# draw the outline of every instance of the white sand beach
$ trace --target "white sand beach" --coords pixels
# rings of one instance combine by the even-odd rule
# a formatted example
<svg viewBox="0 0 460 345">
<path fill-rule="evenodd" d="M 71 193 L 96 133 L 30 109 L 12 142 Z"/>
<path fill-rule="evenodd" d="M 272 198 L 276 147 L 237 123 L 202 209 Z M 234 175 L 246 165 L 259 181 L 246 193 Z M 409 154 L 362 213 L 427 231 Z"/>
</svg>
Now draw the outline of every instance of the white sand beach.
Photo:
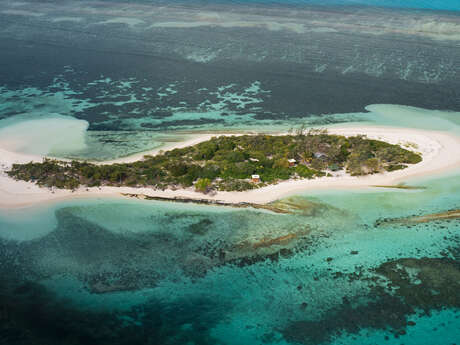
<svg viewBox="0 0 460 345">
<path fill-rule="evenodd" d="M 285 181 L 278 184 L 243 192 L 218 192 L 212 195 L 207 195 L 195 192 L 193 188 L 161 191 L 150 188 L 116 187 L 94 187 L 90 188 L 82 187 L 75 191 L 42 188 L 32 183 L 17 181 L 7 176 L 6 172 L 15 163 L 23 163 L 42 160 L 43 156 L 11 152 L 0 146 L 0 208 L 14 208 L 25 207 L 46 202 L 74 198 L 103 197 L 123 197 L 122 193 L 133 194 L 141 194 L 150 196 L 170 198 L 179 197 L 195 199 L 217 200 L 229 203 L 249 202 L 254 203 L 267 203 L 291 195 L 318 189 L 354 189 L 373 188 L 377 185 L 395 185 L 399 183 L 406 182 L 413 178 L 433 175 L 446 172 L 452 169 L 460 168 L 460 137 L 447 132 L 375 126 L 355 126 L 357 127 L 328 128 L 329 133 L 349 136 L 363 134 L 370 138 L 384 141 L 394 144 L 399 144 L 410 150 L 420 153 L 423 157 L 423 161 L 402 170 L 358 177 L 352 177 L 342 172 L 334 173 L 332 177 L 323 177 L 310 180 L 302 179 Z M 217 134 L 203 134 L 186 141 L 162 148 L 163 150 L 184 147 L 208 140 Z M 141 159 L 145 155 L 153 155 L 158 153 L 159 149 L 103 163 L 130 162 Z"/>
</svg>

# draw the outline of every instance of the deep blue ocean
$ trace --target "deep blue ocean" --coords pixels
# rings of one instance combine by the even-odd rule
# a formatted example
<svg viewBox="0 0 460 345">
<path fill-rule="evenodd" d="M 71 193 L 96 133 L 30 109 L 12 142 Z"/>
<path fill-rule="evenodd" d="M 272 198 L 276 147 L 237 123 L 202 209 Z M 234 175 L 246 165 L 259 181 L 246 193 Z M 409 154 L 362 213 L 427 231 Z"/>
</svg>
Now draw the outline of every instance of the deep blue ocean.
<svg viewBox="0 0 460 345">
<path fill-rule="evenodd" d="M 437 10 L 456 11 L 460 11 L 460 5 L 458 1 L 454 0 L 435 0 L 431 1 L 425 0 L 321 0 L 267 0 L 241 0 L 237 1 L 233 0 L 220 0 L 215 3 L 229 3 L 234 5 L 252 3 L 280 5 L 304 5 L 339 6 L 358 6 L 381 7 L 388 7 L 398 9 L 416 9 Z"/>
</svg>

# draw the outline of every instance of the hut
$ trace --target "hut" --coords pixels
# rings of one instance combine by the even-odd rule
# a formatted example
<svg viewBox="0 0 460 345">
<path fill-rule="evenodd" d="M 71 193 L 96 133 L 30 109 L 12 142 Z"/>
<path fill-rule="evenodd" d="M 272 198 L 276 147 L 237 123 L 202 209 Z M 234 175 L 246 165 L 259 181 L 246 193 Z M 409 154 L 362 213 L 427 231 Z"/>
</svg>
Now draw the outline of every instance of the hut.
<svg viewBox="0 0 460 345">
<path fill-rule="evenodd" d="M 289 166 L 291 167 L 295 166 L 296 162 L 296 160 L 294 159 L 288 159 Z"/>
<path fill-rule="evenodd" d="M 323 159 L 327 159 L 327 155 L 321 152 L 316 152 L 315 154 L 314 152 L 314 157 L 318 159 L 325 160 Z"/>
<path fill-rule="evenodd" d="M 251 176 L 252 182 L 256 183 L 259 183 L 260 181 L 260 176 L 258 175 L 253 175 Z"/>
</svg>

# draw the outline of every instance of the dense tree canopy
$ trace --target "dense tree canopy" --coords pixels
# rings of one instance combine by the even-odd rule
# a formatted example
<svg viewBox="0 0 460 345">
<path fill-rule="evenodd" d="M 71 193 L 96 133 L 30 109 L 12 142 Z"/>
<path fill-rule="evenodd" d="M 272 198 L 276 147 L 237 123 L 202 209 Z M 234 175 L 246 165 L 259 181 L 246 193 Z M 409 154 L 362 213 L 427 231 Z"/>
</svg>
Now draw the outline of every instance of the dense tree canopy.
<svg viewBox="0 0 460 345">
<path fill-rule="evenodd" d="M 145 156 L 143 160 L 132 163 L 116 164 L 95 164 L 83 161 L 73 161 L 69 162 L 47 159 L 40 163 L 14 164 L 8 174 L 17 179 L 35 182 L 42 186 L 73 189 L 81 185 L 92 186 L 108 185 L 117 186 L 148 186 L 161 189 L 175 186 L 188 187 L 195 185 L 196 190 L 206 192 L 212 189 L 223 190 L 246 190 L 292 178 L 313 178 L 328 175 L 331 171 L 345 170 L 353 176 L 364 175 L 407 168 L 407 164 L 414 164 L 422 161 L 420 155 L 398 146 L 360 136 L 348 137 L 328 134 L 324 131 L 300 132 L 293 135 L 280 136 L 264 135 L 220 136 L 196 145 L 170 151 L 154 156 Z M 250 179 L 253 174 L 259 175 L 261 182 L 253 183 Z M 295 164 L 290 163 L 289 159 L 295 160 Z"/>
</svg>

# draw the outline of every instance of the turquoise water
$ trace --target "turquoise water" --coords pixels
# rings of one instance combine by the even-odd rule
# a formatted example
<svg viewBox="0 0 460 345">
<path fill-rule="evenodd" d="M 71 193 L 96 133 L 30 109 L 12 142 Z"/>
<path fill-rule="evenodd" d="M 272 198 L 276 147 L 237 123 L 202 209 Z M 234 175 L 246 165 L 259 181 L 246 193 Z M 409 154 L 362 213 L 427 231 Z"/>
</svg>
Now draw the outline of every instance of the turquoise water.
<svg viewBox="0 0 460 345">
<path fill-rule="evenodd" d="M 20 299 L 24 309 L 30 308 L 30 297 L 54 308 L 39 311 L 45 320 L 44 327 L 60 327 L 70 334 L 86 333 L 92 343 L 97 344 L 112 338 L 84 325 L 76 326 L 81 318 L 96 318 L 108 329 L 121 329 L 128 343 L 146 343 L 136 338 L 138 333 L 164 344 L 381 344 L 435 344 L 437 338 L 451 344 L 460 341 L 458 334 L 459 323 L 458 268 L 460 228 L 457 219 L 416 224 L 380 223 L 385 219 L 395 219 L 458 209 L 460 201 L 459 171 L 443 175 L 408 181 L 409 185 L 424 187 L 416 190 L 369 189 L 364 191 L 314 191 L 289 198 L 300 207 L 291 214 L 282 215 L 260 210 L 136 200 L 106 199 L 74 200 L 24 209 L 0 211 L 1 271 L 9 277 L 9 284 L 26 286 L 3 292 L 9 299 Z M 352 118 L 360 117 L 360 123 L 406 126 L 416 122 L 418 128 L 444 130 L 458 135 L 458 113 L 434 111 L 391 105 L 367 106 L 368 113 L 337 115 Z M 54 124 L 76 136 L 64 156 L 77 155 L 97 148 L 89 142 L 84 121 L 66 117 L 23 117 L 4 119 L 3 133 L 13 133 L 16 127 L 24 131 L 57 119 Z M 52 153 L 56 142 L 32 136 L 42 145 L 31 145 L 41 153 Z M 402 276 L 382 276 L 381 268 L 394 263 L 398 267 L 405 267 Z M 420 295 L 415 300 L 405 293 L 409 281 L 409 292 L 421 286 L 434 294 Z M 53 335 L 41 333 L 32 326 L 32 336 L 52 342 Z M 433 270 L 442 272 L 434 277 L 419 275 Z M 180 141 L 180 133 L 170 133 L 169 138 Z M 404 265 L 405 260 L 415 260 L 415 267 Z M 29 322 L 27 315 L 15 315 L 23 322 Z M 16 150 L 29 147 L 26 140 Z M 69 316 L 63 320 L 58 316 L 63 313 Z M 415 277 L 407 281 L 404 274 Z"/>
<path fill-rule="evenodd" d="M 19 114 L 0 119 L 0 139 L 7 148 L 14 151 L 62 157 L 102 160 L 109 160 L 160 147 L 172 142 L 179 142 L 188 138 L 191 134 L 200 132 L 239 131 L 256 131 L 273 132 L 286 131 L 306 126 L 325 128 L 333 126 L 376 125 L 408 127 L 416 126 L 422 129 L 448 131 L 455 134 L 460 134 L 460 112 L 431 110 L 406 106 L 380 104 L 367 106 L 362 112 L 333 114 L 326 116 L 319 114 L 312 114 L 306 118 L 272 119 L 256 119 L 251 107 L 263 101 L 257 95 L 268 93 L 256 80 L 241 93 L 229 91 L 233 85 L 219 87 L 215 92 L 206 91 L 217 98 L 217 104 L 207 100 L 200 105 L 201 111 L 189 110 L 186 106 L 168 109 L 171 113 L 163 119 L 150 116 L 128 117 L 121 120 L 115 117 L 106 119 L 96 125 L 115 121 L 120 122 L 123 130 L 88 130 L 88 121 L 82 119 L 78 120 L 72 115 L 86 107 L 96 107 L 86 100 L 84 108 L 77 100 L 72 98 L 72 91 L 68 90 L 60 96 L 56 95 L 52 98 L 42 90 L 0 91 L 0 96 L 6 100 L 0 107 L 0 112 L 8 114 L 9 109 L 17 106 L 17 101 L 9 105 L 8 100 L 13 97 L 24 97 L 24 92 L 33 96 L 27 97 Z M 61 136 L 53 138 L 44 130 L 38 130 L 38 125 L 50 131 L 60 132 Z M 245 115 L 230 111 L 229 107 L 241 108 Z M 141 128 L 146 125 L 161 126 L 155 129 Z M 171 94 L 174 87 L 170 85 L 164 89 Z M 122 89 L 129 90 L 129 86 L 124 82 Z M 20 137 L 14 133 L 22 133 Z M 132 102 L 128 100 L 124 104 Z"/>
<path fill-rule="evenodd" d="M 298 128 L 303 125 L 320 127 L 364 123 L 410 127 L 415 123 L 418 128 L 447 130 L 457 133 L 460 123 L 459 112 L 440 111 L 393 105 L 369 105 L 358 112 L 330 114 L 312 113 L 307 110 L 304 114 L 279 114 L 270 110 L 271 98 L 275 96 L 267 83 L 255 80 L 227 84 L 221 83 L 190 90 L 190 85 L 180 80 L 158 84 L 154 81 L 133 77 L 121 77 L 115 80 L 102 74 L 96 79 L 80 79 L 84 73 L 65 65 L 49 85 L 33 86 L 16 89 L 0 85 L 0 140 L 8 141 L 8 133 L 22 133 L 30 142 L 23 141 L 12 148 L 18 151 L 76 158 L 103 160 L 116 158 L 160 147 L 166 143 L 184 140 L 190 132 L 205 131 L 210 132 L 252 130 L 271 132 Z M 54 131 L 60 132 L 65 140 L 50 142 L 44 139 L 51 136 L 43 130 L 35 130 L 35 124 L 49 127 L 46 120 L 60 118 L 62 125 Z M 78 130 L 68 125 L 72 120 Z"/>
<path fill-rule="evenodd" d="M 441 176 L 405 181 L 410 185 L 424 187 L 416 190 L 369 189 L 362 191 L 325 191 L 305 192 L 289 199 L 300 207 L 291 214 L 278 214 L 260 210 L 136 200 L 108 199 L 73 200 L 24 209 L 0 211 L 1 262 L 0 273 L 8 277 L 8 283 L 1 292 L 26 310 L 38 300 L 40 305 L 54 306 L 38 311 L 44 323 L 41 327 L 32 326 L 29 314 L 13 314 L 16 322 L 28 324 L 31 336 L 52 344 L 56 337 L 52 332 L 43 334 L 39 328 L 60 329 L 75 337 L 85 334 L 85 343 L 145 344 L 151 338 L 154 344 L 388 344 L 437 344 L 436 338 L 447 344 L 459 342 L 459 286 L 460 224 L 457 219 L 415 224 L 382 221 L 459 209 L 460 187 L 459 171 Z M 85 157 L 106 147 L 96 158 L 113 157 L 119 145 L 129 154 L 149 145 L 160 146 L 170 141 L 180 141 L 187 133 L 175 131 L 166 134 L 159 132 L 113 132 L 110 137 L 97 131 L 86 131 L 88 122 L 61 115 L 52 117 L 31 112 L 2 120 L 0 132 L 5 143 L 13 141 L 16 128 L 23 134 L 12 150 L 54 155 Z M 361 124 L 375 124 L 441 130 L 459 135 L 459 113 L 427 110 L 394 105 L 375 105 L 367 107 L 367 112 L 335 115 L 337 119 L 357 121 Z M 60 148 L 58 136 L 48 139 L 45 131 L 33 131 L 41 126 L 45 128 L 51 125 L 59 134 L 67 133 L 68 145 Z M 264 129 L 254 124 L 244 125 L 235 118 L 230 120 L 231 128 Z M 80 320 L 103 325 L 104 332 Z M 103 146 L 104 140 L 127 142 Z M 266 128 L 288 129 L 287 123 Z M 136 142 L 135 138 L 145 138 L 145 146 Z M 385 270 L 386 265 L 392 265 L 400 271 Z M 188 115 L 179 112 L 172 116 L 184 118 Z M 240 102 L 239 97 L 226 95 L 233 101 Z M 256 83 L 247 93 L 260 88 Z M 222 105 L 211 105 L 219 112 Z M 163 92 L 173 92 L 172 85 Z M 14 333 L 14 325 L 7 330 Z M 347 127 L 357 122 L 346 122 Z"/>
<path fill-rule="evenodd" d="M 282 215 L 257 210 L 132 200 L 102 199 L 69 201 L 35 209 L 1 212 L 1 237 L 14 241 L 4 245 L 3 254 L 17 248 L 15 270 L 44 287 L 50 294 L 37 295 L 45 303 L 58 304 L 65 298 L 68 313 L 78 320 L 79 313 L 94 315 L 111 313 L 107 319 L 109 329 L 114 322 L 128 332 L 143 332 L 154 323 L 160 331 L 159 343 L 178 344 L 294 344 L 298 340 L 291 330 L 292 324 L 307 321 L 322 330 L 304 343 L 353 344 L 436 344 L 440 338 L 445 344 L 459 342 L 458 289 L 454 301 L 442 306 L 431 306 L 429 315 L 422 311 L 424 304 L 410 306 L 410 311 L 397 304 L 393 307 L 405 333 L 398 335 L 387 314 L 371 314 L 375 322 L 369 325 L 369 310 L 355 315 L 355 309 L 364 308 L 380 298 L 390 298 L 376 289 L 385 283 L 373 281 L 374 269 L 389 261 L 407 258 L 442 258 L 458 260 L 460 226 L 458 221 L 440 221 L 412 226 L 398 225 L 376 226 L 375 222 L 383 217 L 393 218 L 438 212 L 459 207 L 460 185 L 458 174 L 416 182 L 427 188 L 422 190 L 371 190 L 364 192 L 335 191 L 310 193 L 292 199 L 304 206 L 303 210 L 294 214 Z M 257 245 L 264 240 L 277 238 L 295 233 L 295 240 L 265 247 Z M 344 315 L 350 315 L 351 324 L 336 321 L 344 319 Z M 59 326 L 73 328 L 70 320 Z"/>
<path fill-rule="evenodd" d="M 15 345 L 117 345 L 314 344 L 373 345 L 460 344 L 460 227 L 459 218 L 418 223 L 407 220 L 411 217 L 460 209 L 460 170 L 446 174 L 404 182 L 423 188 L 308 191 L 281 201 L 296 205 L 288 215 L 261 210 L 112 198 L 77 199 L 0 212 L 0 344 Z M 128 4 L 109 0 L 94 4 L 82 2 L 79 6 L 56 3 L 1 3 L 2 79 L 0 83 L 0 147 L 23 153 L 98 160 L 113 159 L 179 142 L 201 132 L 264 131 L 285 131 L 305 125 L 311 127 L 379 125 L 438 130 L 460 136 L 460 118 L 455 64 L 458 59 L 458 12 L 460 3 L 455 0 L 334 0 L 236 1 L 188 2 L 130 0 Z M 441 109 L 435 110 L 379 103 L 406 104 Z M 296 5 L 325 5 L 297 11 Z"/>
<path fill-rule="evenodd" d="M 212 89 L 201 88 L 192 92 L 201 102 L 194 104 L 195 99 L 188 101 L 175 90 L 182 85 L 179 81 L 163 85 L 157 88 L 138 86 L 141 81 L 145 84 L 145 80 L 130 78 L 116 80 L 106 77 L 90 81 L 74 91 L 68 82 L 79 75 L 70 66 L 54 79 L 53 83 L 45 87 L 30 87 L 19 89 L 10 89 L 5 86 L 0 87 L 0 133 L 3 140 L 8 142 L 8 133 L 20 133 L 29 140 L 28 148 L 24 139 L 8 148 L 16 151 L 64 157 L 103 160 L 113 159 L 156 148 L 170 142 L 184 141 L 191 132 L 206 131 L 204 132 L 254 130 L 270 132 L 297 128 L 304 124 L 320 126 L 336 123 L 367 120 L 365 109 L 360 113 L 332 114 L 325 117 L 321 114 L 311 114 L 307 117 L 290 118 L 271 115 L 266 118 L 260 118 L 261 106 L 271 94 L 262 83 L 256 80 L 246 84 L 219 85 Z M 60 117 L 62 125 L 54 130 L 63 134 L 58 138 L 66 138 L 65 142 L 48 142 L 46 131 L 35 131 L 35 123 L 47 128 L 47 121 Z M 78 126 L 79 130 L 69 131 L 69 123 Z M 93 99 L 83 98 L 82 93 L 93 94 Z"/>
</svg>

